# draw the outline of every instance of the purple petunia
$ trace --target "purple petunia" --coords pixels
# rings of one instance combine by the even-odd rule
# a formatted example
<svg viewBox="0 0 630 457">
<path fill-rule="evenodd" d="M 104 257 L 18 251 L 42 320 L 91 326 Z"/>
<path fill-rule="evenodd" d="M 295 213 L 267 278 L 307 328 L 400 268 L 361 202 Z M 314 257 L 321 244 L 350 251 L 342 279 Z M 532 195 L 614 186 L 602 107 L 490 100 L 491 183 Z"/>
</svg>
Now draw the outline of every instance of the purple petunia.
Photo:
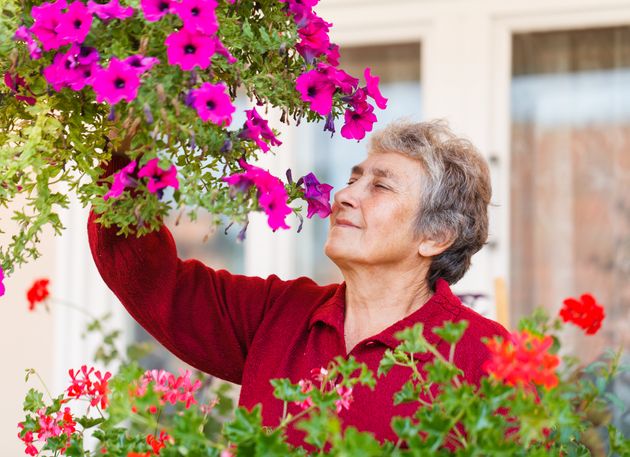
<svg viewBox="0 0 630 457">
<path fill-rule="evenodd" d="M 172 165 L 166 170 L 159 167 L 159 158 L 155 158 L 148 161 L 139 171 L 138 176 L 140 178 L 144 177 L 148 178 L 148 182 L 147 187 L 150 193 L 160 193 L 161 190 L 169 186 L 175 189 L 179 189 L 179 183 L 177 179 L 177 170 L 174 164 Z"/>
<path fill-rule="evenodd" d="M 229 96 L 226 92 L 227 87 L 222 83 L 213 84 L 206 81 L 200 88 L 191 91 L 192 103 L 203 121 L 210 121 L 219 126 L 226 126 L 230 125 L 235 108 Z"/>
<path fill-rule="evenodd" d="M 175 14 L 179 16 L 183 23 L 184 27 L 193 32 L 197 32 L 209 35 L 215 34 L 218 29 L 218 23 L 215 10 L 218 4 L 215 0 L 182 0 L 171 4 L 171 11 Z"/>
<path fill-rule="evenodd" d="M 92 0 L 89 0 L 87 5 L 89 13 L 94 14 L 106 23 L 112 20 L 117 19 L 123 20 L 133 16 L 135 10 L 131 7 L 124 7 L 120 5 L 119 0 L 112 0 L 104 4 L 97 3 Z"/>
<path fill-rule="evenodd" d="M 308 205 L 307 218 L 310 218 L 316 214 L 321 218 L 325 218 L 330 215 L 331 211 L 330 198 L 330 193 L 333 188 L 331 185 L 319 182 L 315 175 L 311 172 L 302 178 L 305 186 L 304 197 L 307 201 Z"/>
<path fill-rule="evenodd" d="M 196 32 L 192 32 L 184 28 L 176 32 L 171 33 L 165 40 L 165 44 L 167 48 L 168 63 L 171 65 L 179 65 L 182 70 L 192 70 L 195 66 L 204 69 L 210 65 L 211 58 L 215 53 L 215 42 L 212 37 Z"/>
<path fill-rule="evenodd" d="M 59 24 L 57 27 L 57 31 L 61 39 L 69 43 L 82 43 L 90 30 L 93 19 L 93 17 L 84 3 L 80 1 L 75 1 L 68 6 L 67 12 L 61 15 Z"/>
<path fill-rule="evenodd" d="M 129 102 L 135 99 L 140 85 L 140 80 L 137 71 L 130 65 L 121 61 L 116 58 L 112 58 L 107 68 L 101 68 L 97 70 L 92 83 L 96 96 L 97 103 L 105 101 L 111 105 L 114 105 L 124 99 Z"/>
<path fill-rule="evenodd" d="M 127 186 L 136 185 L 136 180 L 130 176 L 134 173 L 136 168 L 137 162 L 134 160 L 124 167 L 118 172 L 114 176 L 113 184 L 109 191 L 104 195 L 103 199 L 106 201 L 110 198 L 116 198 L 120 196 Z"/>
</svg>

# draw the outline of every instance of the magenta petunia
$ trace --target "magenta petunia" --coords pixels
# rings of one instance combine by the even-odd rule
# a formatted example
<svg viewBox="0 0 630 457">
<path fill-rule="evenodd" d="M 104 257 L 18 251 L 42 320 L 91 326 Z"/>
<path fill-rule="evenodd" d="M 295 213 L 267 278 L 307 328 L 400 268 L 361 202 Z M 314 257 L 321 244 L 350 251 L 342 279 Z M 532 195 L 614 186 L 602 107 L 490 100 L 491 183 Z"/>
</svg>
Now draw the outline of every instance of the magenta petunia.
<svg viewBox="0 0 630 457">
<path fill-rule="evenodd" d="M 336 44 L 331 44 L 326 52 L 325 51 L 327 61 L 330 65 L 337 66 L 339 65 L 339 57 L 340 59 L 339 46 Z"/>
<path fill-rule="evenodd" d="M 89 13 L 96 15 L 100 19 L 106 23 L 112 20 L 117 19 L 123 20 L 133 16 L 134 10 L 131 6 L 125 7 L 121 6 L 118 0 L 112 0 L 105 4 L 97 3 L 92 0 L 90 0 L 87 5 Z"/>
<path fill-rule="evenodd" d="M 61 39 L 66 41 L 69 43 L 82 43 L 90 30 L 93 19 L 92 15 L 88 10 L 85 4 L 80 1 L 75 1 L 69 5 L 66 13 L 62 14 L 59 24 L 57 27 L 57 31 Z"/>
<path fill-rule="evenodd" d="M 103 198 L 105 201 L 111 198 L 116 198 L 120 196 L 127 186 L 131 186 L 136 184 L 136 180 L 131 176 L 135 171 L 137 164 L 138 163 L 134 160 L 124 167 L 118 172 L 114 176 L 113 184 L 109 191 L 105 194 Z"/>
<path fill-rule="evenodd" d="M 346 110 L 344 115 L 345 123 L 341 130 L 341 134 L 344 138 L 360 140 L 364 138 L 366 133 L 372 130 L 373 125 L 377 120 L 376 116 L 373 113 L 373 107 L 366 103 L 365 105 L 356 107 L 355 110 L 349 109 Z"/>
<path fill-rule="evenodd" d="M 330 45 L 330 41 L 328 33 L 332 25 L 319 17 L 313 14 L 306 25 L 298 29 L 298 34 L 301 40 L 296 46 L 297 51 L 303 56 L 307 63 L 312 63 L 314 59 L 328 52 Z"/>
<path fill-rule="evenodd" d="M 332 99 L 336 88 L 333 82 L 326 75 L 321 73 L 316 70 L 312 70 L 300 75 L 296 81 L 296 89 L 300 92 L 302 100 L 310 103 L 310 109 L 323 116 L 328 115 L 332 109 Z"/>
<path fill-rule="evenodd" d="M 264 152 L 268 152 L 270 148 L 267 142 L 268 142 L 273 146 L 278 146 L 282 144 L 282 142 L 278 140 L 273 132 L 268 126 L 268 122 L 259 115 L 255 108 L 245 111 L 247 118 L 242 131 L 239 136 L 244 138 L 253 140 Z"/>
<path fill-rule="evenodd" d="M 196 32 L 192 32 L 184 28 L 179 31 L 171 33 L 165 40 L 167 48 L 168 63 L 171 65 L 179 65 L 182 70 L 192 70 L 195 66 L 203 69 L 207 68 L 210 64 L 212 56 L 215 54 L 215 42 L 212 37 Z"/>
<path fill-rule="evenodd" d="M 191 91 L 192 103 L 194 107 L 203 121 L 210 121 L 219 126 L 226 126 L 230 125 L 235 108 L 230 97 L 226 92 L 227 88 L 225 84 L 221 83 L 214 84 L 206 82 L 199 88 Z"/>
<path fill-rule="evenodd" d="M 92 83 L 96 96 L 97 103 L 105 101 L 111 105 L 113 105 L 124 99 L 129 102 L 135 99 L 140 85 L 140 80 L 137 71 L 128 64 L 123 62 L 116 58 L 112 58 L 107 68 L 101 68 L 97 70 Z"/>
<path fill-rule="evenodd" d="M 138 54 L 127 57 L 122 61 L 129 65 L 137 71 L 139 75 L 141 75 L 146 72 L 150 70 L 152 67 L 160 62 L 158 58 L 149 56 L 143 56 Z"/>
<path fill-rule="evenodd" d="M 369 67 L 364 70 L 364 75 L 366 82 L 366 86 L 367 94 L 374 99 L 377 106 L 381 109 L 385 109 L 387 106 L 387 99 L 383 97 L 379 89 L 378 85 L 380 78 L 370 74 L 370 69 Z"/>
<path fill-rule="evenodd" d="M 218 23 L 215 10 L 218 4 L 215 0 L 182 0 L 178 2 L 175 1 L 171 3 L 171 11 L 175 14 L 179 16 L 183 23 L 184 27 L 193 32 L 199 32 L 208 35 L 212 35 L 216 33 L 218 29 Z"/>
<path fill-rule="evenodd" d="M 286 229 L 291 228 L 285 223 L 286 216 L 293 212 L 288 205 L 288 195 L 282 181 L 265 170 L 255 166 L 247 164 L 243 159 L 239 162 L 245 171 L 242 173 L 237 173 L 222 179 L 239 192 L 246 192 L 254 185 L 257 190 L 258 200 L 260 205 L 266 213 L 268 220 L 268 225 L 274 230 L 281 228 Z"/>
<path fill-rule="evenodd" d="M 24 26 L 20 26 L 16 31 L 13 38 L 17 41 L 22 41 L 26 43 L 29 50 L 29 54 L 32 60 L 39 60 L 42 56 L 42 50 L 37 42 L 33 38 L 33 34 L 30 29 Z"/>
<path fill-rule="evenodd" d="M 229 51 L 224 45 L 219 38 L 215 36 L 214 38 L 215 50 L 216 53 L 226 58 L 227 62 L 231 64 L 235 63 L 237 60 Z"/>
<path fill-rule="evenodd" d="M 4 295 L 6 290 L 4 285 L 3 282 L 5 278 L 4 272 L 2 267 L 0 265 L 0 297 Z"/>
<path fill-rule="evenodd" d="M 159 20 L 165 15 L 170 12 L 170 10 L 172 3 L 170 0 L 141 0 L 140 5 L 145 17 L 148 22 L 154 22 Z"/>
<path fill-rule="evenodd" d="M 345 94 L 350 94 L 358 87 L 359 81 L 358 79 L 353 77 L 344 71 L 326 63 L 319 63 L 317 66 L 317 71 L 326 76 L 332 84 L 333 84 L 337 87 Z"/>
<path fill-rule="evenodd" d="M 147 187 L 149 192 L 161 194 L 161 190 L 169 186 L 175 189 L 179 189 L 179 183 L 177 179 L 177 170 L 174 164 L 172 165 L 166 170 L 159 167 L 159 158 L 155 158 L 150 160 L 142 167 L 138 173 L 138 177 L 141 178 L 145 177 L 148 178 L 148 182 Z"/>
<path fill-rule="evenodd" d="M 333 188 L 331 185 L 319 182 L 315 175 L 311 172 L 302 178 L 305 186 L 304 197 L 307 201 L 308 205 L 307 218 L 312 218 L 312 216 L 316 214 L 321 218 L 325 218 L 330 215 L 331 211 L 330 198 L 330 193 Z"/>
<path fill-rule="evenodd" d="M 46 51 L 58 48 L 71 42 L 62 38 L 58 30 L 63 15 L 63 11 L 67 6 L 66 0 L 58 0 L 52 3 L 44 3 L 40 6 L 36 6 L 31 9 L 31 14 L 35 23 L 31 26 L 30 30 L 39 40 L 42 44 L 43 50 Z"/>
</svg>

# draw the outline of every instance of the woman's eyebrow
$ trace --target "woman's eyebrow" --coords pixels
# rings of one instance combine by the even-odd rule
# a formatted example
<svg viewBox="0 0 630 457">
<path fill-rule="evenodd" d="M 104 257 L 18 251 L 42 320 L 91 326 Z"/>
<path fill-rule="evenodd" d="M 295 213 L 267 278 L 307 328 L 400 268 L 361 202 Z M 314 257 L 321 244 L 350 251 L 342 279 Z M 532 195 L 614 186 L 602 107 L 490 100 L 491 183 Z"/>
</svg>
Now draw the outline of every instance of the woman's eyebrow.
<svg viewBox="0 0 630 457">
<path fill-rule="evenodd" d="M 373 175 L 375 176 L 393 179 L 395 179 L 395 175 L 391 171 L 387 169 L 377 168 L 372 168 L 371 170 Z M 360 165 L 356 165 L 352 167 L 351 174 L 354 175 L 363 175 L 364 171 L 363 167 L 359 166 Z"/>
</svg>

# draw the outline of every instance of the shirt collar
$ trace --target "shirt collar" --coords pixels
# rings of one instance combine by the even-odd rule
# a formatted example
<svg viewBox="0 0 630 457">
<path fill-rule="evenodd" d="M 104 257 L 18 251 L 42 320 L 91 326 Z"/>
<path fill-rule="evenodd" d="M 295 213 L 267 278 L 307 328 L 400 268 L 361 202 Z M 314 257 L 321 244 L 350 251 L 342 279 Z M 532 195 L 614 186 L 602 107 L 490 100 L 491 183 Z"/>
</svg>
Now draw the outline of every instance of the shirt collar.
<svg viewBox="0 0 630 457">
<path fill-rule="evenodd" d="M 399 331 L 418 323 L 424 323 L 424 335 L 429 343 L 436 346 L 440 342 L 440 338 L 430 330 L 435 327 L 441 325 L 444 321 L 453 320 L 458 316 L 462 308 L 461 302 L 452 292 L 448 283 L 441 278 L 437 280 L 435 293 L 424 305 L 413 313 L 390 326 L 370 339 L 381 343 L 392 349 L 399 345 L 400 341 L 393 336 Z M 333 296 L 316 309 L 309 321 L 309 328 L 319 321 L 335 329 L 339 335 L 344 335 L 345 303 L 345 294 L 346 286 L 345 282 L 339 285 Z"/>
</svg>

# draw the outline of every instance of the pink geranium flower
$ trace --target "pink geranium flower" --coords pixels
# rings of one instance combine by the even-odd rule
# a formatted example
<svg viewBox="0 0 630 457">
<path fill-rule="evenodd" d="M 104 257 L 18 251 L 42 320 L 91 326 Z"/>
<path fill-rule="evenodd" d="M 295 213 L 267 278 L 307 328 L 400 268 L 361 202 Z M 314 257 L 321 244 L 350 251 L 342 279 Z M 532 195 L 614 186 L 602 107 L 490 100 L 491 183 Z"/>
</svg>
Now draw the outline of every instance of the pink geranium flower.
<svg viewBox="0 0 630 457">
<path fill-rule="evenodd" d="M 80 1 L 75 1 L 69 5 L 66 13 L 61 16 L 57 31 L 61 39 L 71 43 L 82 43 L 90 30 L 93 19 L 92 15 L 88 10 L 85 4 Z"/>
<path fill-rule="evenodd" d="M 45 3 L 39 6 L 36 6 L 31 9 L 31 14 L 34 20 L 34 23 L 30 30 L 39 40 L 42 44 L 44 51 L 56 49 L 70 42 L 62 38 L 58 30 L 63 14 L 62 10 L 67 7 L 66 0 L 58 0 L 53 3 Z"/>
<path fill-rule="evenodd" d="M 307 218 L 312 218 L 312 216 L 316 214 L 321 218 L 325 218 L 330 215 L 331 211 L 330 198 L 330 193 L 333 188 L 331 185 L 319 182 L 315 175 L 311 172 L 302 178 L 305 186 L 304 197 L 307 201 L 308 205 Z"/>
<path fill-rule="evenodd" d="M 42 56 L 42 50 L 34 39 L 31 30 L 24 26 L 20 26 L 16 31 L 13 38 L 18 41 L 22 41 L 26 43 L 28 48 L 31 59 L 36 60 L 40 59 Z"/>
<path fill-rule="evenodd" d="M 182 70 L 192 70 L 195 66 L 205 69 L 210 65 L 211 58 L 215 53 L 215 41 L 209 36 L 196 32 L 192 32 L 185 28 L 178 31 L 174 32 L 165 39 L 165 44 L 167 48 L 168 63 L 171 65 L 179 65 Z"/>
<path fill-rule="evenodd" d="M 256 186 L 259 203 L 267 215 L 268 219 L 268 224 L 274 231 L 280 228 L 286 229 L 290 228 L 285 222 L 286 216 L 292 212 L 291 208 L 287 205 L 288 199 L 288 195 L 282 181 L 265 170 L 255 166 L 247 164 L 244 160 L 240 160 L 240 165 L 245 171 L 242 173 L 236 173 L 222 179 L 226 182 L 237 192 L 247 192 L 252 186 Z"/>
<path fill-rule="evenodd" d="M 300 75 L 296 81 L 296 89 L 300 92 L 302 100 L 310 103 L 310 109 L 323 116 L 328 115 L 332 109 L 332 98 L 336 88 L 335 86 L 327 76 L 316 70 L 312 70 Z"/>
<path fill-rule="evenodd" d="M 206 81 L 200 88 L 191 91 L 192 103 L 203 121 L 210 121 L 217 125 L 230 125 L 235 108 L 228 94 L 226 93 L 227 87 L 222 83 L 213 84 Z"/>
<path fill-rule="evenodd" d="M 148 56 L 146 57 L 139 54 L 126 57 L 123 62 L 129 65 L 137 71 L 139 75 L 141 75 L 146 72 L 150 70 L 152 67 L 160 62 L 158 58 Z"/>
<path fill-rule="evenodd" d="M 366 86 L 367 94 L 374 99 L 377 106 L 381 109 L 385 109 L 387 106 L 387 99 L 383 97 L 378 86 L 380 78 L 370 74 L 370 69 L 369 67 L 364 70 L 364 75 L 366 82 Z"/>
<path fill-rule="evenodd" d="M 118 0 L 112 0 L 105 4 L 96 3 L 92 0 L 88 1 L 88 11 L 92 14 L 94 14 L 104 22 L 108 22 L 114 19 L 118 19 L 123 20 L 134 15 L 134 10 L 131 6 L 125 7 L 121 6 Z"/>
<path fill-rule="evenodd" d="M 145 177 L 149 179 L 147 186 L 150 193 L 160 193 L 161 190 L 169 186 L 175 189 L 179 189 L 179 183 L 177 179 L 177 170 L 175 165 L 171 165 L 166 171 L 158 166 L 159 161 L 158 157 L 150 160 L 140 170 L 138 174 L 139 178 Z"/>
<path fill-rule="evenodd" d="M 112 58 L 108 67 L 97 70 L 92 83 L 96 96 L 97 103 L 105 101 L 111 105 L 114 105 L 123 99 L 129 102 L 136 98 L 140 82 L 138 74 L 136 70 L 128 64 L 123 62 L 116 58 Z"/>
<path fill-rule="evenodd" d="M 366 133 L 372 130 L 374 124 L 377 120 L 376 116 L 373 113 L 373 107 L 366 103 L 366 104 L 355 108 L 355 110 L 347 109 L 344 114 L 345 122 L 344 126 L 341 129 L 341 134 L 344 138 L 360 140 L 364 138 Z"/>
<path fill-rule="evenodd" d="M 105 201 L 111 198 L 116 198 L 120 196 L 127 186 L 135 185 L 136 181 L 131 175 L 135 172 L 137 163 L 135 160 L 130 162 L 127 166 L 123 167 L 120 171 L 115 174 L 112 186 L 110 190 L 105 194 L 103 198 Z"/>
<path fill-rule="evenodd" d="M 172 4 L 171 0 L 141 0 L 140 5 L 145 17 L 148 22 L 154 22 L 160 20 L 165 14 L 169 13 Z"/>
<path fill-rule="evenodd" d="M 172 3 L 171 8 L 172 12 L 178 15 L 182 21 L 185 28 L 193 32 L 198 32 L 209 35 L 215 34 L 218 29 L 218 24 L 215 11 L 218 4 L 215 0 L 180 0 L 182 1 Z"/>
</svg>

